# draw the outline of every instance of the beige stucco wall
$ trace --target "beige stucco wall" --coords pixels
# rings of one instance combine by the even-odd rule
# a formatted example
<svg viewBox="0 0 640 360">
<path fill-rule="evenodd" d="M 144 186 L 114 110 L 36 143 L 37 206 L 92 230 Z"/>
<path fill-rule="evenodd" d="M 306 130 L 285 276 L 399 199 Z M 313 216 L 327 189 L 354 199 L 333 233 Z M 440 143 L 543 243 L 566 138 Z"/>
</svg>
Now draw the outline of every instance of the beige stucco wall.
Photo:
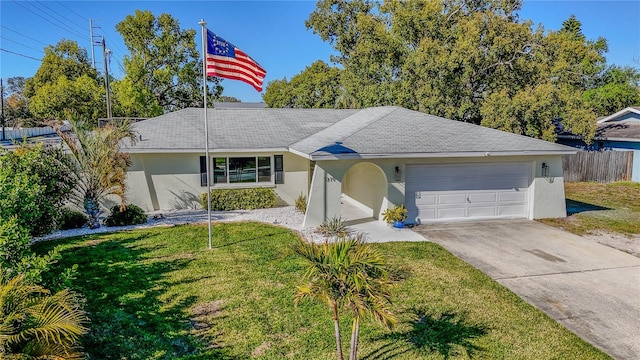
<svg viewBox="0 0 640 360">
<path fill-rule="evenodd" d="M 283 153 L 284 171 L 284 184 L 277 184 L 275 188 L 276 194 L 288 204 L 294 204 L 297 197 L 301 195 L 308 198 L 309 176 L 310 165 L 308 159 L 289 153 Z"/>
<path fill-rule="evenodd" d="M 548 156 L 519 156 L 497 157 L 406 159 L 388 159 L 325 161 L 318 161 L 316 170 L 313 177 L 308 203 L 309 208 L 305 217 L 304 227 L 314 227 L 319 225 L 327 219 L 340 216 L 340 196 L 343 189 L 352 190 L 349 184 L 351 173 L 345 180 L 345 173 L 354 165 L 360 162 L 369 162 L 378 166 L 384 173 L 388 182 L 386 192 L 386 208 L 405 203 L 405 188 L 404 184 L 407 165 L 416 164 L 472 163 L 493 162 L 527 162 L 531 164 L 529 191 L 529 207 L 527 217 L 531 219 L 559 217 L 567 216 L 564 195 L 564 186 L 562 174 L 562 159 L 560 155 L 550 155 Z M 541 166 L 543 162 L 549 165 L 549 177 L 543 177 Z M 401 171 L 397 176 L 395 172 L 396 167 Z M 366 172 L 361 173 L 366 177 Z"/>
<path fill-rule="evenodd" d="M 377 198 L 383 198 L 379 213 L 396 204 L 404 204 L 404 185 L 402 178 L 396 179 L 394 175 L 396 166 L 401 167 L 407 161 L 403 159 L 389 159 L 325 161 L 318 161 L 314 172 L 308 200 L 308 207 L 304 222 L 304 227 L 317 227 L 327 219 L 341 216 L 340 196 L 345 186 L 348 195 L 365 205 Z M 369 180 L 368 178 L 364 181 L 351 184 L 348 178 L 352 178 L 358 174 L 365 176 L 373 176 L 374 183 L 368 186 L 371 191 L 379 190 L 370 194 L 366 197 L 360 190 L 356 192 L 355 186 L 361 186 Z M 378 180 L 376 172 L 372 167 L 353 166 L 362 162 L 371 163 L 378 167 L 383 173 L 387 181 L 386 189 L 382 190 L 375 184 Z M 345 179 L 346 171 L 350 171 L 349 176 Z"/>
<path fill-rule="evenodd" d="M 530 219 L 551 218 L 566 217 L 566 208 L 562 160 L 560 156 L 555 157 L 542 157 L 535 160 L 534 165 L 535 176 L 530 187 Z M 549 168 L 548 176 L 543 176 L 542 171 L 542 163 L 545 163 Z"/>
<path fill-rule="evenodd" d="M 137 205 L 146 211 L 189 209 L 201 208 L 200 201 L 201 194 L 206 193 L 206 186 L 200 186 L 200 157 L 205 153 L 181 153 L 179 154 L 131 154 L 132 164 L 127 171 L 127 196 L 129 203 Z M 299 156 L 288 153 L 277 153 L 283 155 L 284 169 L 284 184 L 257 184 L 253 185 L 241 184 L 212 184 L 212 189 L 221 188 L 238 188 L 250 186 L 263 187 L 272 187 L 278 196 L 291 205 L 299 195 L 308 196 L 309 170 L 309 161 Z M 271 156 L 275 153 L 226 153 L 222 154 L 211 152 L 211 158 L 218 156 L 238 157 L 255 156 Z"/>
<path fill-rule="evenodd" d="M 405 180 L 406 166 L 412 164 L 464 163 L 497 162 L 529 162 L 531 166 L 529 193 L 529 208 L 527 217 L 531 219 L 566 216 L 561 156 L 525 156 L 481 158 L 392 159 L 317 161 L 309 192 L 309 160 L 287 152 L 283 154 L 284 168 L 284 184 L 270 185 L 285 202 L 292 204 L 299 195 L 307 196 L 309 206 L 305 218 L 305 226 L 310 227 L 318 226 L 327 219 L 341 216 L 340 196 L 343 192 L 347 195 L 370 208 L 374 218 L 386 209 L 405 202 Z M 182 154 L 132 154 L 132 164 L 127 173 L 127 196 L 129 203 L 135 204 L 147 211 L 200 208 L 200 195 L 206 192 L 206 187 L 200 186 L 199 153 Z M 218 154 L 212 153 L 210 157 L 221 156 L 266 156 L 274 153 L 232 153 Z M 216 184 L 213 188 L 247 187 L 247 184 Z M 549 177 L 542 176 L 542 162 L 549 164 Z M 386 184 L 379 184 L 384 177 Z"/>
<path fill-rule="evenodd" d="M 366 211 L 370 213 L 373 218 L 378 219 L 381 213 L 387 206 L 387 187 L 388 181 L 382 170 L 375 164 L 368 162 L 360 162 L 350 167 L 345 174 L 342 184 L 342 192 L 352 200 L 357 202 L 365 207 Z"/>
<path fill-rule="evenodd" d="M 200 171 L 199 154 L 131 154 L 133 164 L 127 171 L 127 197 L 130 203 L 138 205 L 146 211 L 161 210 L 194 209 L 200 207 L 199 202 L 200 194 L 206 192 L 206 188 L 200 186 Z"/>
</svg>

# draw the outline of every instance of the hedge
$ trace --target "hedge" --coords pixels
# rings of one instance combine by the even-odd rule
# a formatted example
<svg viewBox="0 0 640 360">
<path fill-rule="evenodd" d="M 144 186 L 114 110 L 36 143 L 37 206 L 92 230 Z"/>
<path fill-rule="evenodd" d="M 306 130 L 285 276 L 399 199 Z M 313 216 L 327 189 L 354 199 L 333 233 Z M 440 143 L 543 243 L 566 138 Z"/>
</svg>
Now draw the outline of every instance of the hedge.
<svg viewBox="0 0 640 360">
<path fill-rule="evenodd" d="M 217 189 L 211 191 L 211 210 L 219 211 L 238 210 L 246 210 L 262 208 L 270 208 L 275 206 L 276 202 L 276 197 L 274 191 L 269 188 L 252 188 L 248 189 Z M 207 193 L 203 193 L 201 197 L 201 203 L 203 208 L 207 208 Z"/>
</svg>

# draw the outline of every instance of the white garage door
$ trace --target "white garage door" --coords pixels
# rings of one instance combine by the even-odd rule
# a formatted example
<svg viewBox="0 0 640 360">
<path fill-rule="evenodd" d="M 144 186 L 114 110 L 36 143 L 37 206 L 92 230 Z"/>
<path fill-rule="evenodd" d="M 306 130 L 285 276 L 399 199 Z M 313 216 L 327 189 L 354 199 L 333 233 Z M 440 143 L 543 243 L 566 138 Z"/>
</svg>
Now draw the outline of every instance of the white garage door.
<svg viewBox="0 0 640 360">
<path fill-rule="evenodd" d="M 530 163 L 484 163 L 480 164 L 449 164 L 427 165 L 407 165 L 405 203 L 408 210 L 408 221 L 415 221 L 420 223 L 443 220 L 462 220 L 504 218 L 522 218 L 527 217 L 528 190 L 531 167 Z"/>
</svg>

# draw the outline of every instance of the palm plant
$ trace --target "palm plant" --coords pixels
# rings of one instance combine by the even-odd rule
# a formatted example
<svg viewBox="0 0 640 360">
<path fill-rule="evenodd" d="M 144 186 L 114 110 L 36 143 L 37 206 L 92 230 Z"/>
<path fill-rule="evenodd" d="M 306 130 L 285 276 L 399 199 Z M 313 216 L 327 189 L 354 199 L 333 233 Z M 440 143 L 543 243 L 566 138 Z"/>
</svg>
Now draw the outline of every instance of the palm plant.
<svg viewBox="0 0 640 360">
<path fill-rule="evenodd" d="M 75 161 L 75 175 L 77 179 L 77 186 L 71 197 L 77 203 L 83 207 L 89 218 L 89 227 L 93 229 L 100 227 L 99 218 L 101 211 L 100 202 L 110 195 L 118 196 L 123 206 L 127 205 L 125 196 L 126 190 L 126 169 L 131 164 L 129 155 L 120 151 L 122 140 L 129 138 L 133 144 L 135 137 L 128 122 L 122 122 L 117 125 L 107 125 L 101 128 L 91 129 L 88 121 L 73 114 L 67 116 L 72 129 L 70 133 L 62 131 L 62 122 L 48 122 L 68 147 Z"/>
<path fill-rule="evenodd" d="M 390 325 L 396 320 L 389 308 L 391 283 L 384 257 L 371 245 L 364 243 L 361 236 L 343 237 L 334 242 L 319 244 L 310 243 L 302 240 L 294 247 L 294 251 L 306 259 L 309 263 L 303 279 L 306 283 L 297 287 L 294 299 L 296 306 L 302 299 L 311 298 L 319 300 L 327 305 L 333 313 L 334 327 L 338 358 L 343 359 L 339 321 L 339 309 L 345 307 L 351 311 L 354 317 L 352 331 L 350 359 L 354 360 L 357 355 L 358 338 L 360 322 L 363 316 L 369 314 L 385 325 Z"/>
<path fill-rule="evenodd" d="M 25 281 L 24 276 L 20 275 L 7 281 L 0 281 L 0 358 L 5 359 L 83 359 L 76 344 L 79 337 L 88 331 L 84 325 L 89 321 L 84 312 L 80 309 L 76 297 L 66 289 L 52 295 L 45 289 L 37 285 L 33 285 Z"/>
</svg>

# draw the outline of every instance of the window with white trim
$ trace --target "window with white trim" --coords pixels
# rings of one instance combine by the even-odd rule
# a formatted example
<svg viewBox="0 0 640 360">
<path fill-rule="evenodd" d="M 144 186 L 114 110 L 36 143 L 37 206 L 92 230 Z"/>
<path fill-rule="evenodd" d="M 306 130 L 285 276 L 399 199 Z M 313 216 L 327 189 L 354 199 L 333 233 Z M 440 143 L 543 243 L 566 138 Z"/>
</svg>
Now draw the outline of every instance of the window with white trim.
<svg viewBox="0 0 640 360">
<path fill-rule="evenodd" d="M 239 184 L 243 183 L 250 184 L 279 184 L 283 183 L 283 164 L 282 155 L 276 155 L 272 156 L 250 156 L 218 157 L 212 158 L 212 163 L 213 175 L 212 184 Z M 201 185 L 206 187 L 206 173 L 204 157 L 201 157 Z"/>
</svg>

